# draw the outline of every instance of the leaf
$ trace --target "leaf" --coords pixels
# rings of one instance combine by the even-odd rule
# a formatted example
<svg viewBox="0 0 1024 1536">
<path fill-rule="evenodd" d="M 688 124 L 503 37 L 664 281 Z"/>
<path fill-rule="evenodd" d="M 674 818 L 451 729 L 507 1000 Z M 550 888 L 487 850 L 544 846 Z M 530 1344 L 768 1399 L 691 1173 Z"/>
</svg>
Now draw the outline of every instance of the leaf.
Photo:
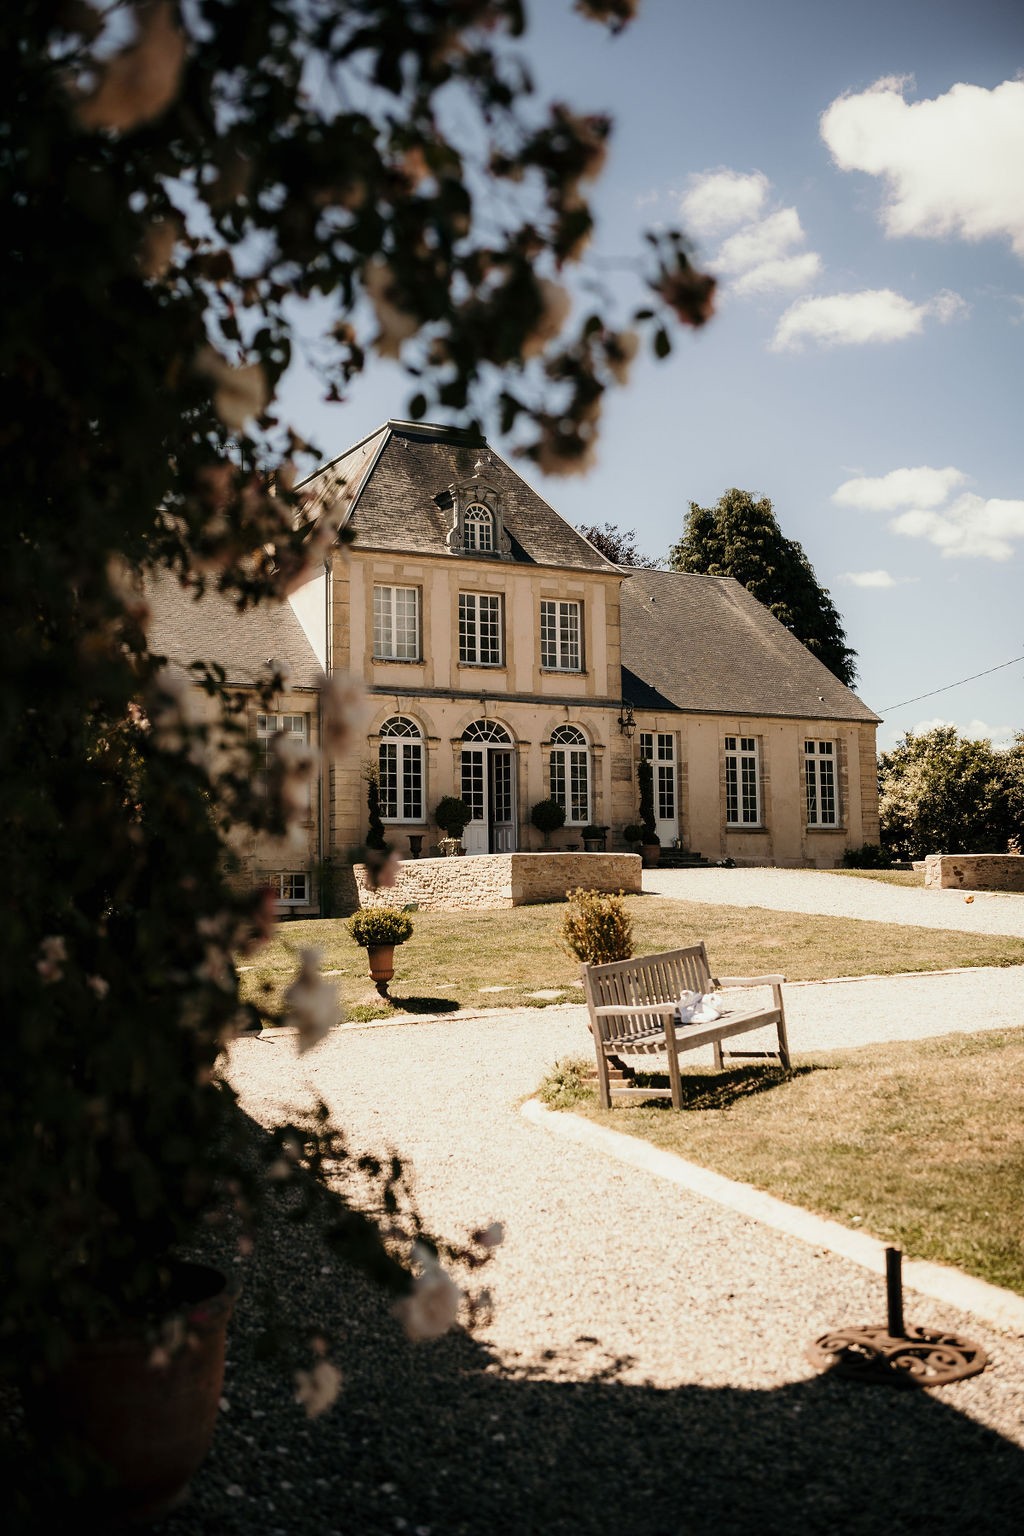
<svg viewBox="0 0 1024 1536">
<path fill-rule="evenodd" d="M 659 359 L 663 359 L 671 353 L 672 345 L 668 332 L 663 326 L 655 334 L 653 341 L 653 347 L 655 354 Z"/>
</svg>

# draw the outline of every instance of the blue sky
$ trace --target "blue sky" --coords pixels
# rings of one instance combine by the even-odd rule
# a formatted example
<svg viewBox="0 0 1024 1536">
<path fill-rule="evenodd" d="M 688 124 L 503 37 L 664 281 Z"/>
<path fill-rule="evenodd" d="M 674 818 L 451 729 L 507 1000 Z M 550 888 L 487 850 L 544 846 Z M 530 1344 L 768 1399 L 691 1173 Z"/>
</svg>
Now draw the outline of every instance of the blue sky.
<svg viewBox="0 0 1024 1536">
<path fill-rule="evenodd" d="M 592 196 L 600 230 L 588 256 L 592 271 L 615 290 L 614 261 L 635 254 L 644 227 L 681 226 L 695 239 L 699 262 L 722 282 L 718 315 L 700 334 L 684 334 L 667 364 L 639 359 L 628 388 L 608 400 L 597 467 L 583 479 L 528 477 L 570 522 L 612 522 L 637 531 L 642 549 L 660 557 L 678 537 L 689 501 L 709 505 L 731 485 L 771 497 L 785 534 L 800 540 L 842 614 L 859 661 L 861 697 L 886 717 L 879 745 L 940 719 L 1004 743 L 1020 727 L 1022 662 L 906 707 L 890 707 L 1024 655 L 1021 579 L 1024 524 L 1024 9 L 1017 0 L 723 0 L 695 5 L 676 0 L 644 0 L 635 25 L 615 41 L 574 15 L 567 0 L 533 0 L 524 50 L 541 94 L 617 120 L 607 167 Z M 409 387 L 394 364 L 374 363 L 343 406 L 323 406 L 311 381 L 296 375 L 284 396 L 291 418 L 331 456 L 404 409 Z"/>
</svg>

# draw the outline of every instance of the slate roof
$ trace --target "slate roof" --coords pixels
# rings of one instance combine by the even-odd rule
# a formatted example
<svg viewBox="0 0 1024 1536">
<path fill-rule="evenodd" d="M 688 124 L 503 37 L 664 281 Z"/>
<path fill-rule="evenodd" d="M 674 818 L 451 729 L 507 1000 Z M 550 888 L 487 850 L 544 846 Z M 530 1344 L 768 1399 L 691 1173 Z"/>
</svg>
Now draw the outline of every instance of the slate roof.
<svg viewBox="0 0 1024 1536">
<path fill-rule="evenodd" d="M 444 539 L 451 528 L 451 515 L 436 504 L 451 484 L 473 478 L 478 461 L 484 460 L 478 476 L 500 492 L 504 527 L 512 542 L 512 562 L 611 572 L 616 568 L 536 493 L 526 481 L 491 449 L 483 438 L 444 426 L 389 421 L 375 433 L 315 474 L 305 485 L 315 495 L 329 496 L 332 480 L 344 479 L 343 497 L 352 501 L 345 521 L 360 547 L 451 557 Z"/>
<path fill-rule="evenodd" d="M 621 586 L 623 694 L 636 708 L 704 713 L 876 722 L 880 719 L 820 662 L 734 578 L 641 569 L 633 571 Z"/>
<path fill-rule="evenodd" d="M 196 660 L 219 662 L 225 669 L 228 682 L 234 685 L 252 684 L 269 659 L 288 661 L 291 669 L 291 687 L 316 687 L 323 671 L 300 624 L 289 604 L 264 603 L 240 613 L 230 599 L 211 591 L 198 601 L 173 578 L 164 575 L 148 583 L 146 594 L 152 616 L 148 632 L 151 650 L 183 669 Z"/>
</svg>

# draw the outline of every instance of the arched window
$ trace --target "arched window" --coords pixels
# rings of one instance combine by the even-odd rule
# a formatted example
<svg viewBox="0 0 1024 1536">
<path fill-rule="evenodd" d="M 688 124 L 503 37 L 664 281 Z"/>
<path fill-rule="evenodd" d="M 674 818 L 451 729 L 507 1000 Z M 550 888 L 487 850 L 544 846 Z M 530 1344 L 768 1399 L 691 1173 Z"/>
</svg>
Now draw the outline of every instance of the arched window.
<svg viewBox="0 0 1024 1536">
<path fill-rule="evenodd" d="M 566 825 L 585 825 L 591 821 L 590 806 L 590 754 L 586 736 L 579 727 L 563 724 L 552 731 L 550 755 L 550 796 L 566 810 Z"/>
<path fill-rule="evenodd" d="M 422 734 L 415 722 L 405 717 L 396 716 L 387 720 L 382 727 L 378 755 L 380 808 L 383 821 L 419 822 L 424 820 L 424 767 Z"/>
<path fill-rule="evenodd" d="M 466 508 L 463 519 L 464 548 L 490 552 L 495 549 L 494 534 L 494 521 L 492 511 L 481 503 L 475 501 Z"/>
<path fill-rule="evenodd" d="M 466 742 L 491 742 L 508 745 L 512 745 L 512 739 L 507 730 L 496 722 L 491 720 L 476 720 L 464 731 L 462 739 Z"/>
</svg>

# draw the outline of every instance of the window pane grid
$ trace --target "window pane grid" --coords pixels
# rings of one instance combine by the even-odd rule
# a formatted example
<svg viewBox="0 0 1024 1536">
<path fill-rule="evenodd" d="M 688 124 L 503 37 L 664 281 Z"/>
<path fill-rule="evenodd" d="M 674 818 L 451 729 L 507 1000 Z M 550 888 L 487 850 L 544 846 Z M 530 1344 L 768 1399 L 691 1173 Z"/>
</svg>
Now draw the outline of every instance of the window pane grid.
<svg viewBox="0 0 1024 1536">
<path fill-rule="evenodd" d="M 809 741 L 805 741 L 805 776 L 807 807 L 807 825 L 812 826 L 838 826 L 838 805 L 836 788 L 834 743 L 827 741 Z"/>
<path fill-rule="evenodd" d="M 374 635 L 374 657 L 380 659 L 420 660 L 419 630 L 419 589 L 415 588 L 375 586 L 373 598 Z"/>
<path fill-rule="evenodd" d="M 459 630 L 460 660 L 465 663 L 500 665 L 502 658 L 501 599 L 498 595 L 459 593 Z"/>
<path fill-rule="evenodd" d="M 384 821 L 410 821 L 419 822 L 424 820 L 424 783 L 423 748 L 419 730 L 414 721 L 403 717 L 394 717 L 383 724 L 378 753 L 378 785 L 381 816 Z"/>
<path fill-rule="evenodd" d="M 760 818 L 757 749 L 756 739 L 752 737 L 739 737 L 727 736 L 725 742 L 726 823 L 732 825 L 760 825 Z"/>
<path fill-rule="evenodd" d="M 581 671 L 580 626 L 580 603 L 573 601 L 541 600 L 541 665 L 549 669 L 572 671 Z"/>
</svg>

